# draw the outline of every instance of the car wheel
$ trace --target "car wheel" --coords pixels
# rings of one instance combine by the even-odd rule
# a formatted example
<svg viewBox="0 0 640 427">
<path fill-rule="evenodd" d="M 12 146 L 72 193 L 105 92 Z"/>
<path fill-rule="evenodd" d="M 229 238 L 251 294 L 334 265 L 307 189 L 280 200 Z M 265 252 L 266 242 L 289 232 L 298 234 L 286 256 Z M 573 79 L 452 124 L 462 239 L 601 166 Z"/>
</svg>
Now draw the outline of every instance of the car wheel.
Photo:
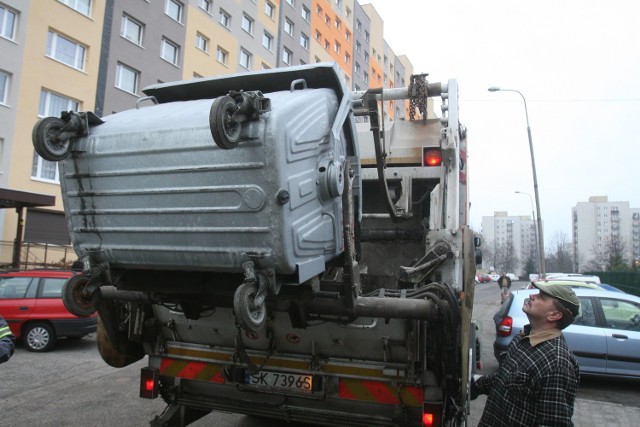
<svg viewBox="0 0 640 427">
<path fill-rule="evenodd" d="M 52 327 L 45 323 L 35 323 L 27 325 L 23 335 L 24 337 L 24 345 L 28 351 L 37 352 L 45 352 L 50 350 L 55 346 L 56 340 L 56 336 Z"/>
</svg>

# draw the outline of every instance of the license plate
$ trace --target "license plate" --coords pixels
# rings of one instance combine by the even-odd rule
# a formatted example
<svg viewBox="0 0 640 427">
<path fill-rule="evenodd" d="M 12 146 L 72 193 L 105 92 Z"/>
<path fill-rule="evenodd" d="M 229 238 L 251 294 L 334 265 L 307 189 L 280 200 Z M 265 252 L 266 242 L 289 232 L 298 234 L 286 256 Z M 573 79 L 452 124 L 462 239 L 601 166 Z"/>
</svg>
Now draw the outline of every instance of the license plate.
<svg viewBox="0 0 640 427">
<path fill-rule="evenodd" d="M 260 371 L 255 374 L 246 373 L 245 378 L 245 383 L 249 385 L 261 387 L 267 387 L 271 389 L 294 391 L 309 393 L 312 393 L 313 376 L 309 375 L 303 375 L 265 371 Z"/>
</svg>

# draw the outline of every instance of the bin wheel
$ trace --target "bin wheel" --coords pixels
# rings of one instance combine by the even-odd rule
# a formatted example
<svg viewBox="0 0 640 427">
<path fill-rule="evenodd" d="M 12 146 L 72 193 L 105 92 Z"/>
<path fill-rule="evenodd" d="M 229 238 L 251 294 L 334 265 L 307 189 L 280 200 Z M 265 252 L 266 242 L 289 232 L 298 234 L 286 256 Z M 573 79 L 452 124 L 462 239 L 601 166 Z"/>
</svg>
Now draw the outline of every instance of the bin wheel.
<svg viewBox="0 0 640 427">
<path fill-rule="evenodd" d="M 32 142 L 37 153 L 44 159 L 50 161 L 60 161 L 65 159 L 69 154 L 71 150 L 71 144 L 69 139 L 61 140 L 56 137 L 56 133 L 62 129 L 67 124 L 62 120 L 55 117 L 46 117 L 39 120 L 34 126 L 32 133 Z"/>
<path fill-rule="evenodd" d="M 239 108 L 234 100 L 229 96 L 223 96 L 215 99 L 211 107 L 210 114 L 210 127 L 213 138 L 217 146 L 223 149 L 231 149 L 237 146 L 240 138 L 241 128 L 241 123 L 233 119 L 232 116 Z"/>
<path fill-rule="evenodd" d="M 263 329 L 266 319 L 266 303 L 264 300 L 259 306 L 255 306 L 255 297 L 258 291 L 257 284 L 244 283 L 237 288 L 234 297 L 234 311 L 237 321 L 242 328 L 248 331 L 252 331 L 257 332 Z"/>
<path fill-rule="evenodd" d="M 77 316 L 87 316 L 92 314 L 97 310 L 98 296 L 99 294 L 96 289 L 90 296 L 84 295 L 84 290 L 89 282 L 89 277 L 85 275 L 76 275 L 67 280 L 63 286 L 62 293 L 62 299 L 65 306 L 71 313 Z"/>
</svg>

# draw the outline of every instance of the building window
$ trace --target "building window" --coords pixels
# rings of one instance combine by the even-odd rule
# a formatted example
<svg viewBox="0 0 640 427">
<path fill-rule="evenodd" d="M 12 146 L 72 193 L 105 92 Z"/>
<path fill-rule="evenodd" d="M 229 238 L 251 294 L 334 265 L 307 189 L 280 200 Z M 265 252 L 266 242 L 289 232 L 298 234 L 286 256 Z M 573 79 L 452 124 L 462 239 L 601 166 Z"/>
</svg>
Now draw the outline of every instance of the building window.
<svg viewBox="0 0 640 427">
<path fill-rule="evenodd" d="M 336 18 L 335 21 L 335 28 L 338 30 L 342 29 L 341 28 L 341 22 L 340 20 Z"/>
<path fill-rule="evenodd" d="M 362 25 L 360 21 L 358 20 L 356 20 L 356 30 L 360 32 L 362 29 Z"/>
<path fill-rule="evenodd" d="M 161 57 L 165 60 L 173 64 L 173 65 L 177 65 L 178 63 L 179 47 L 167 39 L 163 38 L 161 46 Z"/>
<path fill-rule="evenodd" d="M 91 6 L 91 0 L 58 0 L 62 3 L 66 5 L 80 13 L 86 16 L 90 16 Z"/>
<path fill-rule="evenodd" d="M 288 4 L 292 6 L 293 7 L 295 7 L 295 0 L 286 0 Z"/>
<path fill-rule="evenodd" d="M 335 4 L 339 7 L 341 8 L 343 3 L 343 1 L 341 0 L 335 0 Z"/>
<path fill-rule="evenodd" d="M 8 94 L 9 90 L 9 74 L 3 71 L 0 71 L 0 104 L 6 105 L 7 103 Z"/>
<path fill-rule="evenodd" d="M 365 31 L 365 39 L 368 43 L 370 40 L 370 36 L 368 31 Z"/>
<path fill-rule="evenodd" d="M 208 52 L 209 48 L 209 39 L 200 33 L 196 33 L 196 47 L 201 50 L 205 52 Z"/>
<path fill-rule="evenodd" d="M 218 45 L 216 57 L 217 61 L 225 65 L 227 64 L 228 58 L 228 52 L 220 47 Z"/>
<path fill-rule="evenodd" d="M 361 53 L 362 50 L 361 45 L 359 41 L 356 41 L 356 52 Z"/>
<path fill-rule="evenodd" d="M 308 22 L 312 21 L 311 20 L 311 13 L 309 9 L 305 6 L 303 4 L 301 15 L 304 20 Z"/>
<path fill-rule="evenodd" d="M 203 10 L 209 14 L 211 13 L 212 1 L 213 0 L 200 0 L 199 3 L 199 7 Z"/>
<path fill-rule="evenodd" d="M 356 75 L 360 75 L 361 71 L 361 68 L 359 63 L 357 62 L 355 62 L 355 67 L 354 71 Z"/>
<path fill-rule="evenodd" d="M 130 17 L 126 15 L 123 15 L 121 29 L 121 36 L 134 43 L 142 47 L 143 33 L 144 27 L 141 23 Z"/>
<path fill-rule="evenodd" d="M 15 34 L 16 21 L 17 17 L 16 13 L 9 9 L 1 5 L 0 6 L 0 36 L 7 39 L 14 40 Z"/>
<path fill-rule="evenodd" d="M 59 117 L 61 112 L 66 111 L 80 111 L 80 106 L 79 102 L 74 100 L 45 90 L 41 90 L 39 108 L 39 117 L 45 117 L 50 116 Z M 42 159 L 38 154 L 34 152 L 32 164 L 32 177 L 40 180 L 44 180 L 52 182 L 59 182 L 57 162 L 52 162 Z"/>
<path fill-rule="evenodd" d="M 285 64 L 290 65 L 291 65 L 293 55 L 291 51 L 286 48 L 284 48 L 283 51 L 283 55 L 282 59 Z"/>
<path fill-rule="evenodd" d="M 223 25 L 224 27 L 229 28 L 230 28 L 231 22 L 231 17 L 226 11 L 221 8 L 219 12 L 219 23 Z"/>
<path fill-rule="evenodd" d="M 363 79 L 367 84 L 369 80 L 369 76 L 367 72 L 364 72 L 363 75 Z"/>
<path fill-rule="evenodd" d="M 165 7 L 165 14 L 166 14 L 177 22 L 182 23 L 183 4 L 175 0 L 166 0 Z"/>
<path fill-rule="evenodd" d="M 133 94 L 137 94 L 140 74 L 139 72 L 123 64 L 118 63 L 116 69 L 116 79 L 115 86 L 120 89 Z"/>
<path fill-rule="evenodd" d="M 289 19 L 285 19 L 284 30 L 285 32 L 291 36 L 293 36 L 294 26 L 294 25 Z"/>
<path fill-rule="evenodd" d="M 240 50 L 239 60 L 239 64 L 243 67 L 247 69 L 250 69 L 251 65 L 252 54 L 247 51 L 243 49 Z"/>
<path fill-rule="evenodd" d="M 268 0 L 265 4 L 265 14 L 271 18 L 274 18 L 275 14 L 275 6 L 270 2 Z"/>
<path fill-rule="evenodd" d="M 316 40 L 319 41 L 321 40 L 322 36 L 322 34 L 320 32 L 316 30 L 315 37 Z"/>
<path fill-rule="evenodd" d="M 252 34 L 254 22 L 253 21 L 250 17 L 245 14 L 243 14 L 241 28 L 246 32 L 250 34 Z"/>
<path fill-rule="evenodd" d="M 351 21 L 352 13 L 351 9 L 348 6 L 346 9 L 346 15 L 348 20 Z"/>
<path fill-rule="evenodd" d="M 331 20 L 332 19 L 328 16 L 330 15 L 325 15 L 325 23 L 329 26 L 330 26 Z"/>
<path fill-rule="evenodd" d="M 330 44 L 328 40 L 326 38 L 324 41 L 324 49 L 328 51 L 330 48 Z"/>
<path fill-rule="evenodd" d="M 273 46 L 273 37 L 269 34 L 266 32 L 264 32 L 263 35 L 263 46 L 267 49 L 271 51 Z"/>
<path fill-rule="evenodd" d="M 340 54 L 341 49 L 341 45 L 336 41 L 335 43 L 334 41 L 334 47 L 335 53 Z"/>
<path fill-rule="evenodd" d="M 308 36 L 303 33 L 301 33 L 300 41 L 300 45 L 307 50 L 309 50 L 309 46 L 310 40 Z"/>
<path fill-rule="evenodd" d="M 347 30 L 345 33 L 345 39 L 350 42 L 351 40 L 351 33 Z"/>
<path fill-rule="evenodd" d="M 369 54 L 370 53 L 366 52 L 364 54 L 364 61 L 367 63 L 369 63 Z"/>
<path fill-rule="evenodd" d="M 56 33 L 49 31 L 47 40 L 46 55 L 54 59 L 82 71 L 84 67 L 85 54 L 86 48 L 81 45 L 63 37 Z"/>
<path fill-rule="evenodd" d="M 345 53 L 345 57 L 344 59 L 346 64 L 350 64 L 351 57 L 350 57 L 349 53 Z"/>
</svg>

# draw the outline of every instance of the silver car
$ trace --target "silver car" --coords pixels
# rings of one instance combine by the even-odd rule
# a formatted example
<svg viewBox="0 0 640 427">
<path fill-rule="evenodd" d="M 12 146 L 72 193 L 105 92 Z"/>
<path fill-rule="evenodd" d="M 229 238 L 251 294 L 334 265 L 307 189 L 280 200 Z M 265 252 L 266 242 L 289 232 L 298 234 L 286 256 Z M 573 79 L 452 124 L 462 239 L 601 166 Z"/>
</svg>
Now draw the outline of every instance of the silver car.
<svg viewBox="0 0 640 427">
<path fill-rule="evenodd" d="M 603 376 L 640 379 L 640 297 L 620 292 L 585 288 L 573 288 L 580 301 L 580 312 L 574 323 L 563 330 L 567 343 L 579 362 L 581 375 L 590 376 Z M 529 322 L 522 308 L 524 301 L 529 295 L 540 292 L 536 289 L 514 291 L 494 316 L 496 331 L 496 339 L 494 343 L 494 355 L 499 361 L 501 353 L 505 352 L 510 342 Z"/>
</svg>

